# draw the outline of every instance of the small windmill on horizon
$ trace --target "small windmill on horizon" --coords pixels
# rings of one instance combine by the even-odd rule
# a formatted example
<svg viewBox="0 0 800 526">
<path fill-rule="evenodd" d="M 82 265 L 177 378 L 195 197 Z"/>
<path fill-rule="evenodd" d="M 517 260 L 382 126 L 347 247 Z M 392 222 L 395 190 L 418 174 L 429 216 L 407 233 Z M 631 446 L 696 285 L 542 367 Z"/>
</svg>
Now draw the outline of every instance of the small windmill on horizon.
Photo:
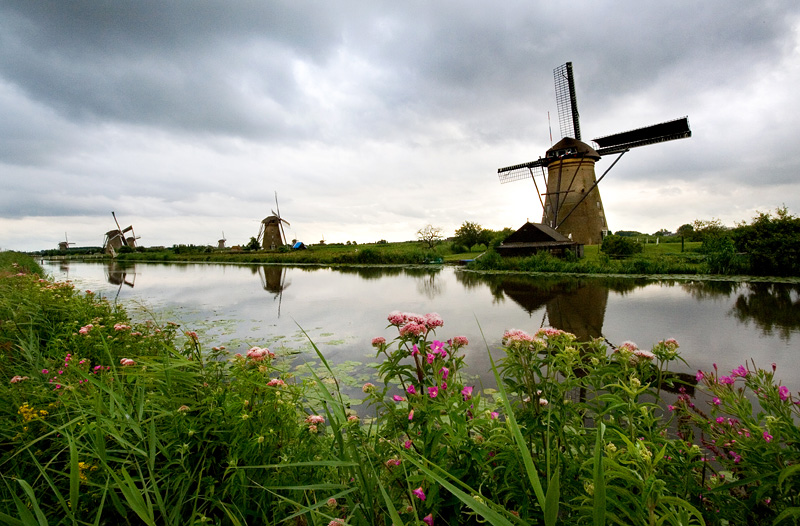
<svg viewBox="0 0 800 526">
<path fill-rule="evenodd" d="M 61 251 L 65 252 L 69 250 L 69 245 L 71 245 L 75 244 L 74 242 L 70 242 L 69 243 L 67 234 L 65 231 L 65 240 L 58 243 L 58 247 L 59 251 Z"/>
<path fill-rule="evenodd" d="M 543 211 L 542 222 L 577 243 L 588 245 L 600 244 L 608 229 L 604 211 L 598 188 L 599 183 L 624 154 L 632 148 L 673 140 L 692 137 L 687 117 L 593 139 L 596 148 L 582 142 L 572 64 L 568 62 L 554 69 L 554 78 L 560 130 L 562 139 L 546 151 L 545 157 L 534 161 L 497 169 L 501 184 L 529 178 L 533 179 Z M 602 156 L 618 154 L 612 163 L 598 179 L 595 175 L 595 164 Z M 543 179 L 544 192 L 541 192 L 536 178 L 539 174 Z"/>
</svg>

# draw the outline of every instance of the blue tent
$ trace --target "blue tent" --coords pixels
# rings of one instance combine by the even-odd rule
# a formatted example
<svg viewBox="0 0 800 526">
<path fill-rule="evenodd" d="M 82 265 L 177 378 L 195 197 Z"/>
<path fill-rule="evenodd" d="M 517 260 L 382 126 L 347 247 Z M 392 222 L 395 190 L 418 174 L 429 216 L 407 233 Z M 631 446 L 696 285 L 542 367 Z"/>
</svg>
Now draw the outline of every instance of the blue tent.
<svg viewBox="0 0 800 526">
<path fill-rule="evenodd" d="M 296 250 L 297 250 L 306 248 L 303 242 L 299 241 L 298 241 L 291 247 Z"/>
</svg>

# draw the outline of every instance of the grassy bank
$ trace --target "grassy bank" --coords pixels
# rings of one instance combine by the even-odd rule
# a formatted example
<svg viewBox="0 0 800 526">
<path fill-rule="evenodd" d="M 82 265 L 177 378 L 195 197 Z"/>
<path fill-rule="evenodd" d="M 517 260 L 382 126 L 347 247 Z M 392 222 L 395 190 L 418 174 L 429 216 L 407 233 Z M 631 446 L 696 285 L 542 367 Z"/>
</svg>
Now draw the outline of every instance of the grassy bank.
<svg viewBox="0 0 800 526">
<path fill-rule="evenodd" d="M 651 243 L 643 245 L 643 253 L 631 258 L 613 259 L 599 251 L 599 246 L 585 246 L 585 256 L 578 260 L 565 260 L 543 255 L 531 258 L 501 258 L 483 245 L 475 246 L 472 252 L 454 251 L 452 243 L 443 243 L 432 249 L 427 249 L 417 242 L 394 243 L 316 245 L 304 250 L 266 251 L 242 251 L 227 249 L 222 250 L 209 247 L 191 247 L 179 246 L 168 249 L 142 249 L 122 253 L 117 257 L 121 261 L 188 261 L 252 263 L 343 265 L 373 265 L 448 263 L 476 260 L 471 266 L 477 270 L 507 270 L 574 273 L 618 274 L 695 274 L 708 272 L 705 256 L 698 252 L 701 243 L 686 243 L 685 251 L 681 251 L 681 243 Z"/>
<path fill-rule="evenodd" d="M 39 278 L 32 260 L 5 254 L 0 290 L 0 414 L 7 425 L 0 428 L 0 521 L 9 524 L 478 524 L 741 524 L 790 522 L 800 515 L 800 434 L 796 394 L 774 382 L 774 370 L 743 366 L 727 373 L 710 365 L 690 382 L 668 371 L 679 358 L 677 341 L 663 340 L 647 351 L 629 343 L 612 350 L 601 341 L 579 342 L 561 330 L 507 331 L 501 349 L 487 349 L 496 365 L 497 390 L 483 390 L 462 380 L 463 347 L 480 343 L 446 333 L 445 320 L 434 314 L 389 313 L 388 323 L 398 329 L 394 341 L 375 338 L 376 378 L 363 386 L 365 410 L 356 413 L 343 399 L 321 353 L 316 359 L 329 374 L 293 372 L 279 349 L 207 349 L 192 331 L 169 323 L 132 325 L 123 311 L 97 296 Z"/>
<path fill-rule="evenodd" d="M 419 243 L 413 242 L 403 243 L 380 243 L 356 245 L 337 244 L 317 245 L 301 250 L 259 251 L 245 251 L 226 249 L 221 250 L 208 247 L 174 247 L 170 249 L 145 249 L 134 252 L 121 253 L 117 258 L 124 261 L 204 261 L 246 263 L 321 264 L 332 265 L 363 264 L 423 264 L 434 260 L 451 259 L 458 256 L 449 249 L 449 245 L 439 245 L 434 250 L 424 249 Z"/>
</svg>

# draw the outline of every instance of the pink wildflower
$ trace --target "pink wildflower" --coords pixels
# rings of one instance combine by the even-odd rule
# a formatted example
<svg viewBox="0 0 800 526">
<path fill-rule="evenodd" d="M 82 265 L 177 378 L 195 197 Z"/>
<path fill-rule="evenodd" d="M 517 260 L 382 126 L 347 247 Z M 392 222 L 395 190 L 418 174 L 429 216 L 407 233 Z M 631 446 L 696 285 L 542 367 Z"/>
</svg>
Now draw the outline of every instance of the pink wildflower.
<svg viewBox="0 0 800 526">
<path fill-rule="evenodd" d="M 16 375 L 11 378 L 10 383 L 19 383 L 23 381 L 27 380 L 30 378 L 27 376 L 22 376 Z"/>
<path fill-rule="evenodd" d="M 452 345 L 455 347 L 459 347 L 468 345 L 469 341 L 468 340 L 465 336 L 457 336 L 452 339 Z"/>
<path fill-rule="evenodd" d="M 369 382 L 366 382 L 362 387 L 362 392 L 367 393 L 371 393 L 375 391 L 375 385 Z"/>
<path fill-rule="evenodd" d="M 412 493 L 421 500 L 426 500 L 426 496 L 424 492 L 420 486 L 419 488 L 412 490 Z"/>
<path fill-rule="evenodd" d="M 380 347 L 385 344 L 386 341 L 384 337 L 377 337 L 372 340 L 372 346 L 375 347 Z"/>
<path fill-rule="evenodd" d="M 784 386 L 780 386 L 779 389 L 779 394 L 780 398 L 782 401 L 786 401 L 789 397 L 789 391 L 788 387 Z"/>
<path fill-rule="evenodd" d="M 114 328 L 115 331 L 118 331 L 127 330 L 131 328 L 130 326 L 122 323 L 116 323 L 113 328 Z"/>
<path fill-rule="evenodd" d="M 412 441 L 411 440 L 407 440 L 404 442 L 404 446 L 406 449 L 410 449 L 412 445 Z"/>
<path fill-rule="evenodd" d="M 426 357 L 427 362 L 428 364 L 432 364 L 435 359 L 435 357 L 433 354 L 429 353 L 428 353 Z"/>
<path fill-rule="evenodd" d="M 734 377 L 738 376 L 741 377 L 746 377 L 748 373 L 748 372 L 743 365 L 740 365 L 740 366 L 733 370 L 732 369 L 731 376 Z"/>
<path fill-rule="evenodd" d="M 638 359 L 638 361 L 642 362 L 646 360 L 651 362 L 656 356 L 650 351 L 637 349 L 632 352 Z"/>
<path fill-rule="evenodd" d="M 449 370 L 447 367 L 442 367 L 439 372 L 443 375 L 442 376 L 443 380 L 447 380 L 450 371 Z"/>
<path fill-rule="evenodd" d="M 323 416 L 317 415 L 310 415 L 306 417 L 305 421 L 306 423 L 315 424 L 320 424 L 324 423 L 325 419 Z"/>
<path fill-rule="evenodd" d="M 433 526 L 433 521 L 432 514 L 429 514 L 423 518 L 422 521 L 426 523 L 429 526 Z"/>
<path fill-rule="evenodd" d="M 255 347 L 255 346 L 247 351 L 247 358 L 257 362 L 262 361 L 266 358 L 274 358 L 275 354 L 270 351 L 269 349 L 265 348 Z"/>
<path fill-rule="evenodd" d="M 395 467 L 400 465 L 402 460 L 398 459 L 390 459 L 385 462 L 385 465 L 389 468 Z"/>
<path fill-rule="evenodd" d="M 120 364 L 124 366 L 131 366 L 135 365 L 136 362 L 132 359 L 127 358 L 123 358 L 120 360 Z"/>
<path fill-rule="evenodd" d="M 774 437 L 767 432 L 769 431 L 764 431 L 763 433 L 763 437 L 766 442 L 771 442 L 773 438 Z"/>
<path fill-rule="evenodd" d="M 463 396 L 465 401 L 466 401 L 472 398 L 473 387 L 471 386 L 467 386 L 462 389 L 461 393 Z"/>
<path fill-rule="evenodd" d="M 416 395 L 417 393 L 417 392 L 413 384 L 412 384 L 408 386 L 407 391 L 410 395 Z"/>
<path fill-rule="evenodd" d="M 433 329 L 443 326 L 443 320 L 441 316 L 437 313 L 429 313 L 424 316 L 424 323 L 428 329 Z"/>
<path fill-rule="evenodd" d="M 406 400 L 405 398 L 399 395 L 395 395 L 394 394 L 393 399 L 395 402 L 401 402 Z"/>
<path fill-rule="evenodd" d="M 532 336 L 521 330 L 515 329 L 510 329 L 505 332 L 503 336 L 502 341 L 503 345 L 509 346 L 516 345 L 522 345 L 531 343 L 534 339 Z"/>
<path fill-rule="evenodd" d="M 730 385 L 735 383 L 735 379 L 731 376 L 721 376 L 718 381 L 722 384 L 726 384 Z"/>
<path fill-rule="evenodd" d="M 499 415 L 499 413 L 495 412 L 491 412 L 490 415 L 490 419 L 496 419 Z"/>
<path fill-rule="evenodd" d="M 431 399 L 432 398 L 436 398 L 438 394 L 438 388 L 435 386 L 430 386 L 432 387 L 428 387 L 428 393 Z"/>
<path fill-rule="evenodd" d="M 411 354 L 412 356 L 416 356 L 420 354 L 420 352 L 418 346 L 415 344 L 412 345 L 412 350 Z"/>
<path fill-rule="evenodd" d="M 620 351 L 627 351 L 633 353 L 633 352 L 638 350 L 638 347 L 636 343 L 629 341 L 625 341 L 627 342 L 623 342 L 617 350 Z"/>
<path fill-rule="evenodd" d="M 722 424 L 725 422 L 725 418 L 721 416 L 716 418 L 716 422 Z"/>
<path fill-rule="evenodd" d="M 434 340 L 430 345 L 431 352 L 435 354 L 442 352 L 444 350 L 444 346 L 443 342 L 436 340 Z"/>
<path fill-rule="evenodd" d="M 713 400 L 713 404 L 719 406 L 721 404 L 721 400 L 717 397 L 714 397 Z"/>
<path fill-rule="evenodd" d="M 423 334 L 426 330 L 425 326 L 421 324 L 413 322 L 410 322 L 400 327 L 399 332 L 401 336 L 409 336 L 407 335 L 419 336 Z"/>
<path fill-rule="evenodd" d="M 704 375 L 703 371 L 699 370 L 698 369 L 696 376 L 696 381 L 699 382 L 703 380 L 704 379 Z"/>
<path fill-rule="evenodd" d="M 394 311 L 389 314 L 387 319 L 391 325 L 398 326 L 405 323 L 406 319 L 405 315 L 399 311 Z"/>
<path fill-rule="evenodd" d="M 42 369 L 41 373 L 46 375 L 49 374 L 49 370 L 47 369 Z"/>
<path fill-rule="evenodd" d="M 413 409 L 409 412 L 408 419 L 409 421 L 413 420 L 414 415 L 414 411 Z"/>
<path fill-rule="evenodd" d="M 277 378 L 274 378 L 269 381 L 266 385 L 270 387 L 275 387 L 286 386 L 285 382 L 281 379 Z"/>
<path fill-rule="evenodd" d="M 92 330 L 93 326 L 92 324 L 87 324 L 87 325 L 80 328 L 78 332 L 82 335 L 86 335 L 87 334 Z"/>
</svg>

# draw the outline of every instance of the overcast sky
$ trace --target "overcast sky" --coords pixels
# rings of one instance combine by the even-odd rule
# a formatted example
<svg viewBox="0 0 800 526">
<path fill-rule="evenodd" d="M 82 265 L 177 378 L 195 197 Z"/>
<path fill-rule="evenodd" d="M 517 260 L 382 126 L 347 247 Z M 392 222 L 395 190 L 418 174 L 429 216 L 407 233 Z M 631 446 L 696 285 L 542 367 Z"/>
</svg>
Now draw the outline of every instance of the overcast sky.
<svg viewBox="0 0 800 526">
<path fill-rule="evenodd" d="M 465 219 L 495 230 L 542 219 L 535 187 L 529 180 L 500 185 L 496 168 L 538 159 L 550 146 L 549 111 L 554 141 L 559 139 L 552 68 L 573 61 L 584 140 L 688 115 L 694 137 L 631 150 L 599 185 L 610 229 L 652 232 L 701 219 L 719 218 L 729 226 L 785 204 L 794 215 L 800 213 L 800 155 L 797 147 L 800 100 L 800 4 L 796 0 L 616 1 L 440 1 L 377 2 L 237 1 L 1 1 L 0 8 L 0 249 L 26 250 L 54 248 L 66 233 L 77 246 L 102 245 L 104 231 L 114 228 L 112 209 L 124 227 L 131 224 L 142 245 L 215 244 L 224 231 L 229 246 L 247 242 L 279 199 L 281 215 L 291 223 L 286 235 L 309 243 L 416 239 L 416 231 L 430 223 L 450 235 Z M 598 176 L 614 161 L 608 156 L 597 163 Z"/>
</svg>

